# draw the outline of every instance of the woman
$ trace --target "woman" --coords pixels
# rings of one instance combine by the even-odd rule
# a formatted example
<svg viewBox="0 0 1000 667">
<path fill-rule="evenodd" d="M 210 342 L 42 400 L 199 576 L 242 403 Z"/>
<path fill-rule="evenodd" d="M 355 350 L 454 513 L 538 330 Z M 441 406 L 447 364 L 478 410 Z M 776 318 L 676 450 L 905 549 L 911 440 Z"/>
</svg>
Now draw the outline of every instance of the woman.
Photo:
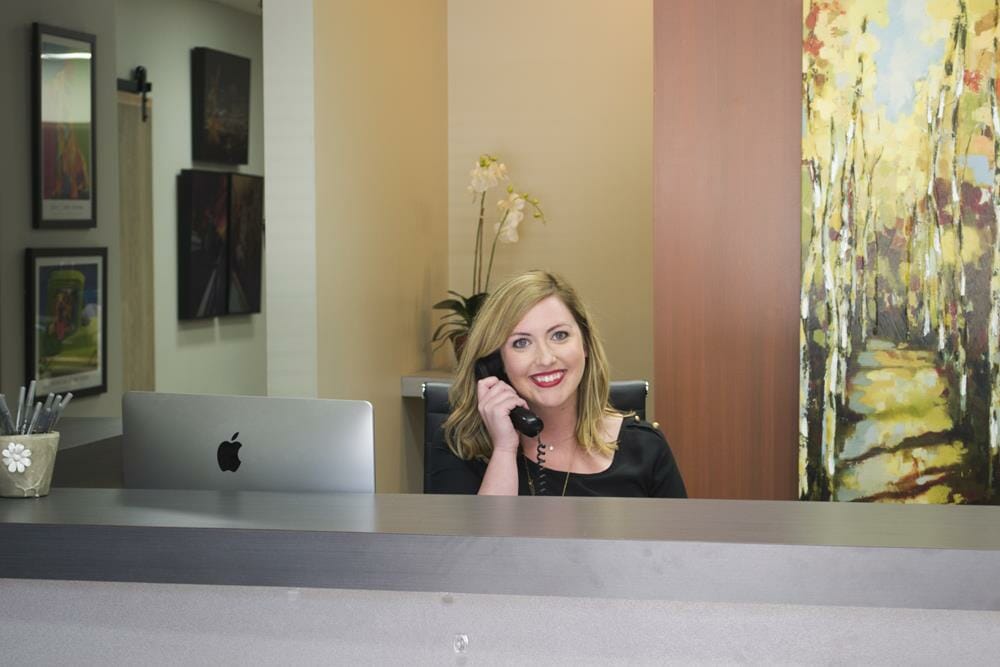
<svg viewBox="0 0 1000 667">
<path fill-rule="evenodd" d="M 507 281 L 488 297 L 478 315 L 461 358 L 449 399 L 454 409 L 443 426 L 447 451 L 438 451 L 431 475 L 435 488 L 445 492 L 493 495 L 564 495 L 686 497 L 685 486 L 664 436 L 649 424 L 615 410 L 608 404 L 609 372 L 604 350 L 586 309 L 573 290 L 560 276 L 536 270 Z M 545 425 L 536 438 L 516 431 L 510 413 L 519 407 L 532 411 Z M 477 378 L 476 362 L 497 353 L 505 370 Z"/>
</svg>

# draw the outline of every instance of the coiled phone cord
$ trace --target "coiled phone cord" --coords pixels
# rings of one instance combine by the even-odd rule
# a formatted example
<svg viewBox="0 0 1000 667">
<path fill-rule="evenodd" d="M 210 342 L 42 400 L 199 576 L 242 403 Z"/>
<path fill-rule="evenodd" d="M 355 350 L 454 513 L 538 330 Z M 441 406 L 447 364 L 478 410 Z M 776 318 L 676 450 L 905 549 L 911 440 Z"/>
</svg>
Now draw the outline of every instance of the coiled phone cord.
<svg viewBox="0 0 1000 667">
<path fill-rule="evenodd" d="M 537 462 L 539 469 L 538 471 L 536 491 L 537 495 L 546 495 L 545 459 L 546 446 L 542 442 L 539 436 L 537 439 Z"/>
</svg>

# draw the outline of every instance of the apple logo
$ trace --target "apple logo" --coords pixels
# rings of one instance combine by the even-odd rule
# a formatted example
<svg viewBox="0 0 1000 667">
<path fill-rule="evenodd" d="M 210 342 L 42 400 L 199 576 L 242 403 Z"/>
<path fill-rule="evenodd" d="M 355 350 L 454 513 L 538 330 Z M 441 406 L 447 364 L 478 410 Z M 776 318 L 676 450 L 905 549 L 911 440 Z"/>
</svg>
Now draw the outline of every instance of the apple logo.
<svg viewBox="0 0 1000 667">
<path fill-rule="evenodd" d="M 242 445 L 237 439 L 239 435 L 239 431 L 232 435 L 231 441 L 224 441 L 218 446 L 217 456 L 218 464 L 221 471 L 235 471 L 240 467 L 241 463 L 238 452 Z"/>
</svg>

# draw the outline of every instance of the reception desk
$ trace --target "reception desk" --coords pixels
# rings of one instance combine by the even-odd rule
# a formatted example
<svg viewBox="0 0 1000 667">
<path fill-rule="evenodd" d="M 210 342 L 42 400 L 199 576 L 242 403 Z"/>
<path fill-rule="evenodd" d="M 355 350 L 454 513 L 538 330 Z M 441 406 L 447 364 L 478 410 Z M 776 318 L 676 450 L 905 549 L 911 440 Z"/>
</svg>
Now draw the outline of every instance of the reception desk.
<svg viewBox="0 0 1000 667">
<path fill-rule="evenodd" d="M 432 635 L 437 656 L 514 658 L 520 649 L 509 640 L 521 636 L 544 657 L 561 645 L 565 657 L 587 658 L 587 641 L 611 631 L 632 633 L 611 656 L 689 659 L 806 659 L 822 657 L 795 652 L 817 647 L 802 626 L 811 618 L 827 643 L 838 631 L 851 631 L 856 645 L 848 649 L 834 641 L 826 658 L 898 659 L 920 648 L 919 656 L 977 656 L 978 639 L 1000 640 L 1000 507 L 898 506 L 743 501 L 310 494 L 57 488 L 47 499 L 0 501 L 0 591 L 43 616 L 38 600 L 51 599 L 50 605 L 133 604 L 191 609 L 210 599 L 229 614 L 209 614 L 199 627 L 248 614 L 239 636 L 262 617 L 246 610 L 278 606 L 292 619 L 297 605 L 316 605 L 324 619 L 340 619 L 335 629 L 315 630 L 346 657 L 392 659 L 421 652 Z M 357 635 L 394 617 L 409 639 L 383 655 Z M 315 609 L 295 623 L 297 629 L 318 622 Z M 6 616 L 2 620 L 29 634 L 34 626 Z M 563 614 L 592 620 L 566 627 Z M 727 645 L 709 639 L 715 631 L 727 633 Z M 925 632 L 934 632 L 937 644 L 924 646 Z"/>
</svg>

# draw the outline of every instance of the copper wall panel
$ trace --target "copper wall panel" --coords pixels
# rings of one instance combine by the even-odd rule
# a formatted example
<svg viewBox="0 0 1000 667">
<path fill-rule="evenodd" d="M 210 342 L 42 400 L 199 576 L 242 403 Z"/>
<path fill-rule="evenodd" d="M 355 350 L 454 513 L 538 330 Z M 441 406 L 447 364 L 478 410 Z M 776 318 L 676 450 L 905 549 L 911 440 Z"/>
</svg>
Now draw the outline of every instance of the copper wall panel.
<svg viewBox="0 0 1000 667">
<path fill-rule="evenodd" d="M 798 329 L 797 309 L 800 275 L 801 0 L 659 0 L 655 1 L 654 126 L 654 303 L 656 414 L 673 447 L 692 497 L 763 499 L 794 499 L 797 479 Z"/>
</svg>

